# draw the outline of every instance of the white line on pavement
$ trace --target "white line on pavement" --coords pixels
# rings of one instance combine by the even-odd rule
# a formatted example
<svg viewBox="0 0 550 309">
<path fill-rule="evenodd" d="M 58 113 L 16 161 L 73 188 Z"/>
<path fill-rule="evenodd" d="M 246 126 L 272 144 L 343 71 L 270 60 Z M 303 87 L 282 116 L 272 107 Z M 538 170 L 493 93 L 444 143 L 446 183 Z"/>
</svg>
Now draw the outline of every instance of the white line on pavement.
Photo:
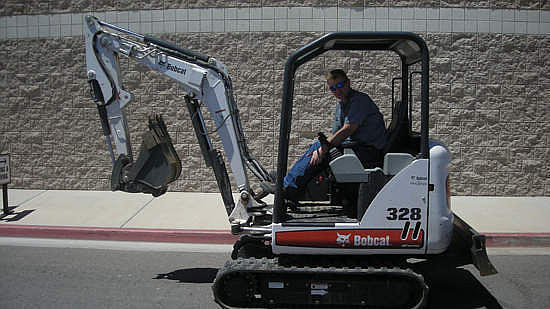
<svg viewBox="0 0 550 309">
<path fill-rule="evenodd" d="M 14 246 L 37 247 L 72 248 L 101 249 L 106 250 L 141 251 L 174 252 L 187 252 L 210 253 L 230 253 L 232 249 L 232 245 L 213 244 L 173 243 L 151 242 L 110 241 L 86 240 L 62 239 L 25 238 L 23 237 L 0 237 L 0 246 Z"/>
</svg>

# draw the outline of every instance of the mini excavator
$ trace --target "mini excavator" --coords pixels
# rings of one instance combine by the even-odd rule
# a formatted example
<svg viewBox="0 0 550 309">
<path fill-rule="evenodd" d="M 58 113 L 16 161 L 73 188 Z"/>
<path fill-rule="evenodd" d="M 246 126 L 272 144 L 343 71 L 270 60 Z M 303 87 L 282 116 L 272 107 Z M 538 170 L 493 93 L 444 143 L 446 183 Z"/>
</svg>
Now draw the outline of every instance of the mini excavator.
<svg viewBox="0 0 550 309">
<path fill-rule="evenodd" d="M 289 56 L 284 70 L 277 171 L 269 173 L 254 157 L 247 146 L 233 92 L 231 79 L 225 66 L 214 58 L 148 35 L 142 35 L 87 15 L 85 19 L 86 67 L 91 96 L 96 104 L 112 162 L 111 189 L 159 196 L 166 192 L 169 184 L 177 179 L 181 172 L 181 163 L 161 115 L 151 115 L 137 158 L 132 153 L 126 109 L 134 96 L 123 86 L 119 63 L 120 56 L 134 60 L 176 81 L 185 93 L 183 97 L 206 165 L 213 169 L 233 234 L 241 236 L 233 247 L 232 258 L 218 272 L 212 288 L 215 301 L 224 308 L 279 307 L 372 308 L 421 308 L 426 306 L 429 289 L 421 272 L 416 270 L 412 261 L 421 260 L 432 268 L 451 268 L 473 264 L 483 276 L 497 273 L 486 253 L 485 238 L 451 211 L 448 167 L 450 163 L 450 153 L 443 143 L 428 139 L 429 97 L 429 54 L 425 41 L 418 35 L 407 32 L 339 32 L 326 34 L 305 45 Z M 375 163 L 374 168 L 364 168 L 349 144 L 330 149 L 327 167 L 308 184 L 306 194 L 291 208 L 283 195 L 283 179 L 287 171 L 296 72 L 299 67 L 330 50 L 343 51 L 354 50 L 396 53 L 401 61 L 401 74 L 392 81 L 392 117 L 388 129 L 389 140 L 383 161 Z M 223 152 L 214 148 L 201 109 L 204 105 L 209 110 L 223 147 Z M 413 86 L 419 88 L 420 132 L 414 132 L 412 125 Z M 230 165 L 239 195 L 235 203 L 225 161 Z M 256 192 L 250 186 L 247 170 L 258 178 L 261 189 Z M 268 194 L 274 194 L 273 204 L 263 201 Z"/>
</svg>

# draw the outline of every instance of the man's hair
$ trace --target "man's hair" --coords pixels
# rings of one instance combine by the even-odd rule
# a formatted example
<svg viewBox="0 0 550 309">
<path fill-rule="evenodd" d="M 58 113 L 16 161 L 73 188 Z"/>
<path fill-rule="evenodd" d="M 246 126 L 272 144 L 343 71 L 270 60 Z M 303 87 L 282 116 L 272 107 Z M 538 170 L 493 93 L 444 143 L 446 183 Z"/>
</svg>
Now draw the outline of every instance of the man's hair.
<svg viewBox="0 0 550 309">
<path fill-rule="evenodd" d="M 327 80 L 337 80 L 335 79 L 341 78 L 344 80 L 348 80 L 348 78 L 345 71 L 341 69 L 334 69 L 329 72 L 327 76 Z"/>
</svg>

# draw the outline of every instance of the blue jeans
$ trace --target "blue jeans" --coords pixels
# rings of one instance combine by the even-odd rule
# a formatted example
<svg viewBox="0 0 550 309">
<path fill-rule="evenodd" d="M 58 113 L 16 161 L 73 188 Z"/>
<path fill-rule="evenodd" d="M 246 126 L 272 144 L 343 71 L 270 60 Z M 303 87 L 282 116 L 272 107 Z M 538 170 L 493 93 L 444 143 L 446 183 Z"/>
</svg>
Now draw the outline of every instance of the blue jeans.
<svg viewBox="0 0 550 309">
<path fill-rule="evenodd" d="M 292 167 L 285 177 L 283 185 L 286 191 L 290 188 L 294 188 L 296 190 L 290 189 L 290 191 L 300 190 L 304 188 L 309 181 L 314 175 L 325 167 L 326 167 L 326 162 L 322 162 L 314 166 L 310 165 L 311 154 L 318 149 L 321 145 L 319 141 L 315 141 L 310 147 Z"/>
</svg>

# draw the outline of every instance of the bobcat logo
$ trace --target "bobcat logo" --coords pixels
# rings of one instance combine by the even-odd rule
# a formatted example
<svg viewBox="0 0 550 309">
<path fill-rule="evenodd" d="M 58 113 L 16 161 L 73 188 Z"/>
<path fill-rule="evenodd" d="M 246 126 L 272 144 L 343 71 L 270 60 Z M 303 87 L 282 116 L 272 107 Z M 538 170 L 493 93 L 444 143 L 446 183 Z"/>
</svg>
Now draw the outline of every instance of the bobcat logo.
<svg viewBox="0 0 550 309">
<path fill-rule="evenodd" d="M 345 247 L 347 244 L 351 244 L 351 243 L 349 239 L 351 235 L 351 233 L 346 235 L 344 235 L 337 233 L 337 237 L 336 241 L 338 245 L 341 245 L 341 247 Z"/>
</svg>

